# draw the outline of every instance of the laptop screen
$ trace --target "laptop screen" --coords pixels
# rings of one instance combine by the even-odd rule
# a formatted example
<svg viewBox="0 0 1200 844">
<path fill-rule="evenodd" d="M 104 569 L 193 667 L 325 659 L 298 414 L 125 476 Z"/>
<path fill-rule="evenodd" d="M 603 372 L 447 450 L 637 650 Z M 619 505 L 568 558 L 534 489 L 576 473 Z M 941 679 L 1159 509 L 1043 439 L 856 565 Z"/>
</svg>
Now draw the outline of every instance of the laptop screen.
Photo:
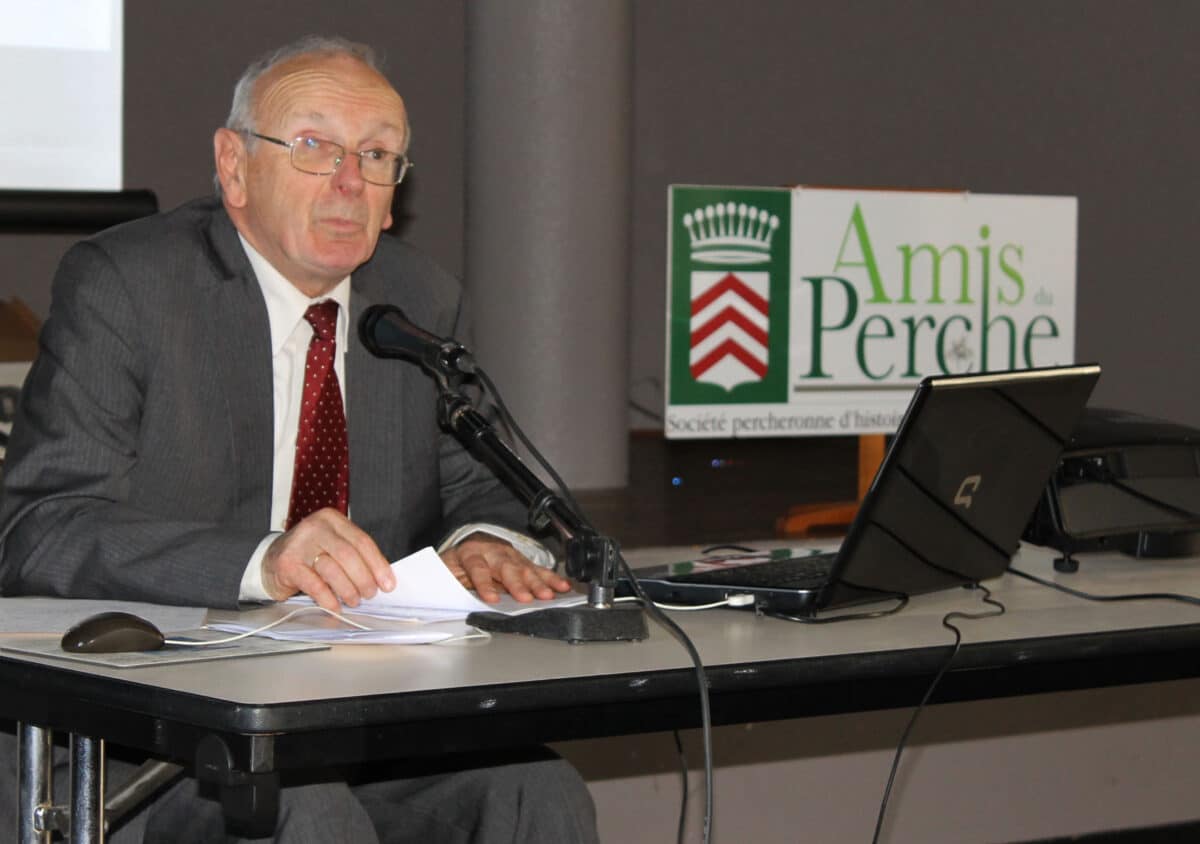
<svg viewBox="0 0 1200 844">
<path fill-rule="evenodd" d="M 931 377 L 922 381 L 843 545 L 841 570 L 833 572 L 840 585 L 822 603 L 846 603 L 854 589 L 912 594 L 997 576 L 1005 570 L 1022 532 L 1099 375 L 1099 366 L 1076 366 L 968 376 Z"/>
<path fill-rule="evenodd" d="M 996 577 L 1005 571 L 1021 535 L 1100 374 L 1099 366 L 1083 365 L 988 374 L 929 377 L 921 382 L 846 536 L 832 560 L 801 552 L 719 558 L 639 570 L 642 586 L 657 600 L 695 605 L 723 600 L 731 595 L 751 595 L 758 609 L 800 613 L 939 590 Z"/>
</svg>

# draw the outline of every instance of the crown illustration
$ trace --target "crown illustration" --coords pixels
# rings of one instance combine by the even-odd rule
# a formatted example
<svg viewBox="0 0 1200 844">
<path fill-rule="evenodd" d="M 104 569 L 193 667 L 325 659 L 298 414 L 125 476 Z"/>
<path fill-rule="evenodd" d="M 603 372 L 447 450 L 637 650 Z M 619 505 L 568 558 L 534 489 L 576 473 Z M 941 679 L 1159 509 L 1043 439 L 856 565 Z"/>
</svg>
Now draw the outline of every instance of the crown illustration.
<svg viewBox="0 0 1200 844">
<path fill-rule="evenodd" d="M 683 215 L 682 221 L 689 234 L 692 260 L 701 263 L 766 263 L 770 258 L 773 236 L 780 223 L 779 218 L 765 210 L 730 201 L 723 203 L 715 203 Z"/>
</svg>

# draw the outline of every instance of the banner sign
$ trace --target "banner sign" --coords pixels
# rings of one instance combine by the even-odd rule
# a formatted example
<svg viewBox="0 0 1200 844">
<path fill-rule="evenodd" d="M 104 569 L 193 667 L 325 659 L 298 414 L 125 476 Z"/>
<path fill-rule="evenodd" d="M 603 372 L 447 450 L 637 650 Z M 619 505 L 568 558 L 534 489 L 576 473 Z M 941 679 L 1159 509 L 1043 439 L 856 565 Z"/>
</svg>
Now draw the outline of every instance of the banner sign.
<svg viewBox="0 0 1200 844">
<path fill-rule="evenodd" d="M 668 303 L 665 435 L 670 438 L 865 434 L 894 432 L 916 384 L 925 375 L 1022 369 L 1074 362 L 1077 199 L 1070 197 L 979 195 L 966 193 L 672 186 L 669 193 Z"/>
</svg>

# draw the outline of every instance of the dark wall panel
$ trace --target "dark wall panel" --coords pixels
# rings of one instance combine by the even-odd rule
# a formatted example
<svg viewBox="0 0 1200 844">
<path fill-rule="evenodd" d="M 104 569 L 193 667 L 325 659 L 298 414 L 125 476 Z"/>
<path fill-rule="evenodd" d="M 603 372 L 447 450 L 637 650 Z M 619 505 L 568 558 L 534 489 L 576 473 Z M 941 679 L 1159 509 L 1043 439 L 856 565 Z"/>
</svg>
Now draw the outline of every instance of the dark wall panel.
<svg viewBox="0 0 1200 844">
<path fill-rule="evenodd" d="M 1195 189 L 1200 118 L 1195 91 L 1200 59 L 1193 35 L 1200 23 L 1200 5 L 1168 2 L 1138 4 L 1098 0 L 1051 3 L 851 2 L 662 0 L 636 4 L 634 230 L 631 271 L 634 313 L 631 383 L 641 403 L 658 402 L 663 353 L 666 185 L 675 182 L 764 185 L 787 184 L 967 189 L 978 192 L 1078 195 L 1079 201 L 1077 357 L 1106 365 L 1095 400 L 1200 425 L 1200 400 L 1189 386 L 1200 380 L 1200 356 L 1191 348 L 1198 305 L 1191 249 L 1200 216 Z"/>
</svg>

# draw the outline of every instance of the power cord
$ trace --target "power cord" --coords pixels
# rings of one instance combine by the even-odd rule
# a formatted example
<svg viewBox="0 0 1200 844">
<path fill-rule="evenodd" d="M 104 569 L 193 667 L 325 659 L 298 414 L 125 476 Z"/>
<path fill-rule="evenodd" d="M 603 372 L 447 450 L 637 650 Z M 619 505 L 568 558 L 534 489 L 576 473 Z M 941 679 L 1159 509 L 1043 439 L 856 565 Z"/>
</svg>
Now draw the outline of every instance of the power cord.
<svg viewBox="0 0 1200 844">
<path fill-rule="evenodd" d="M 677 830 L 677 844 L 683 844 L 688 801 L 689 782 L 687 757 L 683 747 L 681 736 L 679 730 L 672 730 L 680 766 L 680 771 L 682 795 Z"/>
<path fill-rule="evenodd" d="M 1200 597 L 1176 593 L 1130 593 L 1114 595 L 1097 595 L 1085 592 L 1054 582 L 1015 568 L 1010 565 L 1005 571 L 1039 584 L 1085 600 L 1100 602 L 1116 602 L 1146 600 L 1171 600 L 1194 605 L 1200 605 Z"/>
<path fill-rule="evenodd" d="M 701 707 L 702 733 L 705 774 L 705 809 L 702 839 L 706 844 L 711 838 L 714 799 L 713 794 L 712 739 L 711 717 L 707 679 L 702 661 L 694 645 L 686 633 L 647 596 L 623 556 L 619 555 L 619 563 L 636 597 L 641 600 L 648 614 L 666 628 L 684 647 L 692 661 L 696 673 Z"/>
<path fill-rule="evenodd" d="M 1006 610 L 1005 606 L 993 597 L 991 592 L 981 584 L 973 585 L 984 592 L 983 602 L 996 607 L 995 611 L 980 613 L 951 612 L 942 618 L 942 625 L 954 632 L 955 640 L 950 654 L 940 668 L 911 717 L 898 744 L 881 804 L 872 842 L 878 841 L 901 755 L 919 715 L 923 710 L 960 649 L 962 638 L 961 630 L 951 623 L 951 619 L 975 620 L 1002 615 Z M 1005 571 L 1036 583 L 1082 599 L 1097 602 L 1115 602 L 1149 600 L 1169 600 L 1194 605 L 1200 605 L 1200 597 L 1177 593 L 1129 593 L 1114 595 L 1095 595 L 1057 583 L 1010 566 Z"/>
<path fill-rule="evenodd" d="M 711 717 L 707 680 L 702 661 L 697 650 L 685 632 L 647 597 L 623 556 L 618 552 L 617 561 L 636 597 L 642 601 L 647 613 L 677 639 L 687 652 L 695 669 L 700 700 L 705 770 L 705 810 L 702 840 L 707 844 L 711 839 L 714 798 L 713 791 Z M 475 374 L 494 402 L 504 422 L 538 463 L 552 479 L 563 497 L 588 527 L 594 529 L 565 483 L 540 452 L 526 436 L 508 409 L 491 379 L 481 368 L 477 368 Z"/>
<path fill-rule="evenodd" d="M 720 551 L 733 551 L 743 553 L 758 553 L 759 549 L 733 544 L 723 544 L 706 547 L 702 549 L 700 553 L 704 556 Z"/>
<path fill-rule="evenodd" d="M 847 613 L 829 616 L 803 616 L 773 612 L 764 613 L 771 617 L 793 622 L 807 624 L 824 624 L 848 621 L 856 621 L 886 617 L 897 613 L 906 607 L 909 602 L 909 595 L 898 593 L 889 597 L 898 602 L 895 606 L 881 610 Z"/>
<path fill-rule="evenodd" d="M 537 462 L 550 476 L 559 492 L 579 517 L 588 523 L 583 510 L 561 477 L 529 439 L 510 412 L 499 391 L 485 371 L 477 366 L 475 373 L 491 398 L 492 398 L 505 424 L 515 435 Z"/>
<path fill-rule="evenodd" d="M 1145 493 L 1122 480 L 1107 464 L 1097 464 L 1094 460 L 1072 461 L 1072 466 L 1079 472 L 1084 480 L 1094 481 L 1110 485 L 1135 498 L 1185 520 L 1194 521 L 1200 520 L 1200 515 L 1192 510 L 1180 507 L 1158 497 Z"/>
<path fill-rule="evenodd" d="M 663 418 L 662 414 L 649 408 L 646 406 L 637 402 L 632 399 L 628 399 L 627 403 L 629 407 L 657 422 L 662 422 Z"/>
<path fill-rule="evenodd" d="M 952 623 L 951 619 L 977 620 L 1003 615 L 1006 611 L 1006 607 L 992 596 L 991 591 L 980 583 L 970 584 L 984 593 L 983 602 L 998 608 L 992 611 L 971 613 L 955 611 L 946 614 L 942 619 L 942 626 L 952 631 L 954 635 L 954 642 L 949 654 L 941 666 L 909 720 L 897 746 L 882 799 L 871 844 L 877 844 L 882 828 L 888 803 L 894 783 L 902 753 L 919 716 L 929 702 L 934 691 L 949 668 L 960 648 L 962 640 L 962 631 Z"/>
</svg>

